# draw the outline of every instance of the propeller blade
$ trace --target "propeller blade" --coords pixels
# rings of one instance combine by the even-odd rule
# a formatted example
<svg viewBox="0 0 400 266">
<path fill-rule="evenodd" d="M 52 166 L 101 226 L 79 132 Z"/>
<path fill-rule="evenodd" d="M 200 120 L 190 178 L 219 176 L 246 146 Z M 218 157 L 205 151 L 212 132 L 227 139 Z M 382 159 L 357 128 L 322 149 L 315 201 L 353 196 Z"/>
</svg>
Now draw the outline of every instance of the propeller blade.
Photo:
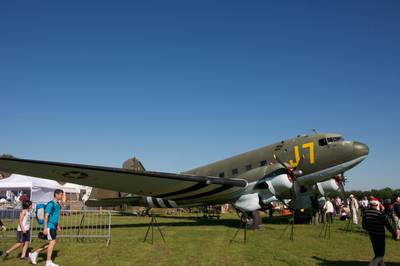
<svg viewBox="0 0 400 266">
<path fill-rule="evenodd" d="M 295 170 L 299 169 L 301 165 L 302 167 L 305 160 L 305 155 L 302 155 L 300 158 L 299 162 L 295 168 L 293 169 Z"/>
<path fill-rule="evenodd" d="M 302 163 L 304 160 L 305 156 L 303 155 L 300 159 L 298 164 L 295 168 L 291 168 L 286 165 L 275 153 L 274 155 L 274 159 L 285 168 L 290 176 L 294 179 L 297 177 L 295 176 L 301 175 L 303 173 L 302 170 L 299 169 L 299 166 L 303 164 Z"/>
<path fill-rule="evenodd" d="M 275 153 L 274 156 L 273 156 L 276 161 L 277 159 L 278 163 L 280 163 L 285 169 L 289 170 L 289 169 L 285 163 L 281 161 L 277 155 Z"/>
</svg>

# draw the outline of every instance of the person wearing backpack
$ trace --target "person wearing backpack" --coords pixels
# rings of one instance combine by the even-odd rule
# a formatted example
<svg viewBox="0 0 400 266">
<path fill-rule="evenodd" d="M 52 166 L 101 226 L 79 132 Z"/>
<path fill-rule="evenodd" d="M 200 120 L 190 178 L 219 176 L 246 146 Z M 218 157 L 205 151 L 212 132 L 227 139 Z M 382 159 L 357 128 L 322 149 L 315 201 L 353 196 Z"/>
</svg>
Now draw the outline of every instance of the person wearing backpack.
<svg viewBox="0 0 400 266">
<path fill-rule="evenodd" d="M 40 252 L 47 249 L 47 257 L 45 265 L 48 266 L 59 266 L 52 262 L 52 253 L 56 243 L 57 231 L 61 231 L 61 228 L 59 224 L 59 219 L 61 207 L 60 202 L 63 198 L 64 191 L 57 189 L 54 192 L 54 199 L 47 203 L 44 211 L 43 234 L 48 239 L 49 243 L 42 247 L 37 249 L 31 253 L 29 253 L 29 257 L 32 263 L 33 264 L 37 264 L 37 257 Z"/>
</svg>

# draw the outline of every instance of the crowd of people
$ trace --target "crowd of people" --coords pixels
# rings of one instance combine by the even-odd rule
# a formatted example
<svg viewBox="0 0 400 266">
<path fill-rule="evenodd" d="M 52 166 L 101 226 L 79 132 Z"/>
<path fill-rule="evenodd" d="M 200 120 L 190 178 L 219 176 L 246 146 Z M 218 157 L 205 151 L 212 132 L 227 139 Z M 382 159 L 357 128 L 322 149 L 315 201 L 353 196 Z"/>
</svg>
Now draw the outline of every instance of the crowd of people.
<svg viewBox="0 0 400 266">
<path fill-rule="evenodd" d="M 367 231 L 369 235 L 374 253 L 374 257 L 370 264 L 371 265 L 384 265 L 383 261 L 385 252 L 385 228 L 389 231 L 394 240 L 400 240 L 400 196 L 396 197 L 393 203 L 391 199 L 385 199 L 381 201 L 373 196 L 357 199 L 354 195 L 350 195 L 346 202 L 344 202 L 338 197 L 334 199 L 328 198 L 324 199 L 320 199 L 320 211 L 318 212 L 319 222 L 324 222 L 324 218 L 326 218 L 326 222 L 331 223 L 333 222 L 333 216 L 337 216 L 342 220 L 348 220 L 354 224 L 359 224 L 359 217 L 362 218 L 362 228 Z"/>
<path fill-rule="evenodd" d="M 359 217 L 362 217 L 362 227 L 368 232 L 374 253 L 374 257 L 370 264 L 371 266 L 378 265 L 384 265 L 383 261 L 385 253 L 385 228 L 390 232 L 394 240 L 400 240 L 400 196 L 396 197 L 393 203 L 390 199 L 379 200 L 373 196 L 357 199 L 354 195 L 350 195 L 347 201 L 343 202 L 341 198 L 320 198 L 318 201 L 319 205 L 318 218 L 318 222 L 323 222 L 332 223 L 335 216 L 342 220 L 347 220 L 354 224 L 359 224 Z M 27 252 L 31 236 L 30 225 L 33 215 L 32 206 L 32 202 L 26 198 L 22 197 L 22 207 L 18 221 L 17 236 L 17 242 L 1 254 L 3 259 L 7 259 L 10 253 L 20 248 L 22 249 L 21 258 L 30 260 L 32 264 L 37 264 L 37 258 L 39 253 L 43 251 L 47 251 L 46 266 L 58 266 L 52 262 L 52 255 L 55 244 L 56 244 L 57 232 L 62 230 L 59 222 L 60 212 L 65 199 L 63 190 L 58 189 L 54 191 L 54 198 L 44 206 L 44 220 L 42 224 L 42 232 L 39 233 L 38 237 L 49 242 L 31 252 L 27 257 Z M 0 219 L 0 230 L 6 230 L 6 228 Z"/>
<path fill-rule="evenodd" d="M 17 209 L 21 209 L 22 207 L 22 203 L 27 200 L 29 199 L 29 197 L 27 191 L 19 190 L 21 191 L 15 191 L 7 190 L 3 196 L 0 196 L 0 204 L 4 204 L 8 203 L 12 205 L 13 207 Z"/>
<path fill-rule="evenodd" d="M 39 253 L 43 251 L 47 251 L 47 258 L 45 264 L 47 266 L 58 266 L 52 260 L 52 255 L 56 242 L 57 232 L 62 230 L 59 222 L 60 212 L 63 199 L 64 199 L 64 192 L 57 188 L 54 192 L 54 198 L 45 205 L 44 210 L 44 219 L 42 225 L 42 230 L 38 236 L 39 238 L 48 241 L 42 246 L 37 248 L 27 256 L 26 255 L 31 238 L 31 219 L 33 215 L 32 206 L 32 202 L 29 200 L 22 200 L 22 207 L 18 221 L 17 234 L 17 242 L 1 254 L 3 260 L 7 259 L 11 253 L 19 248 L 22 248 L 21 257 L 22 260 L 30 260 L 32 264 L 37 264 L 37 258 Z M 0 228 L 5 231 L 6 229 L 0 219 Z"/>
</svg>

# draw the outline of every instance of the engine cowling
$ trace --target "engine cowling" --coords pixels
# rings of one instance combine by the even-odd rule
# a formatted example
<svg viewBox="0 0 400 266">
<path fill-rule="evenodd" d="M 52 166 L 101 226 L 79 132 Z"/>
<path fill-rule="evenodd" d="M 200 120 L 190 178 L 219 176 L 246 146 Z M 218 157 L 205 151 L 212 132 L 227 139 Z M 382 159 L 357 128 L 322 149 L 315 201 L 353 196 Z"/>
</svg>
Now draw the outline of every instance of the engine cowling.
<svg viewBox="0 0 400 266">
<path fill-rule="evenodd" d="M 282 193 L 291 189 L 293 185 L 292 181 L 289 179 L 287 174 L 281 174 L 279 175 L 274 177 L 268 178 L 264 181 L 268 184 L 268 190 L 275 195 L 283 194 Z"/>
<path fill-rule="evenodd" d="M 316 183 L 316 188 L 319 193 L 324 196 L 325 195 L 329 193 L 334 192 L 340 191 L 340 187 L 337 181 L 333 178 L 322 182 Z"/>
<path fill-rule="evenodd" d="M 279 195 L 289 190 L 293 187 L 293 183 L 285 168 L 277 164 L 268 166 L 268 171 L 263 178 L 260 179 L 255 186 L 255 189 L 260 190 L 262 195 L 263 190 L 267 190 L 273 195 Z"/>
<path fill-rule="evenodd" d="M 265 205 L 277 200 L 277 196 L 292 189 L 293 183 L 287 172 L 285 168 L 278 164 L 275 164 L 257 168 L 249 171 L 239 177 L 244 178 L 250 182 L 250 183 L 255 182 L 254 186 L 249 186 L 248 194 L 243 195 L 238 198 L 234 205 L 239 208 L 243 210 L 249 211 L 253 211 L 258 209 L 262 209 Z"/>
</svg>

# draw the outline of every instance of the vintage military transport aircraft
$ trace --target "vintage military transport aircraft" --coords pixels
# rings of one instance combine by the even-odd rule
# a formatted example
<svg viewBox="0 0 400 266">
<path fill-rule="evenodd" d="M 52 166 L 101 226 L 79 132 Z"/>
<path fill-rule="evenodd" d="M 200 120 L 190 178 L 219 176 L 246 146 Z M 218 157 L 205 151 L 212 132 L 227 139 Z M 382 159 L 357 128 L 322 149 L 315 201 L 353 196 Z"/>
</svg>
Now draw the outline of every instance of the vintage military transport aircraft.
<svg viewBox="0 0 400 266">
<path fill-rule="evenodd" d="M 320 195 L 335 191 L 343 191 L 344 179 L 344 172 L 354 167 L 366 158 L 369 152 L 368 146 L 360 142 L 344 140 L 340 134 L 328 134 L 316 133 L 309 135 L 302 135 L 238 155 L 178 174 L 174 173 L 157 172 L 145 170 L 140 163 L 140 169 L 133 170 L 124 168 L 116 168 L 54 162 L 9 158 L 0 158 L 0 171 L 15 173 L 50 179 L 62 182 L 69 182 L 94 187 L 98 189 L 85 204 L 89 206 L 115 206 L 126 204 L 137 206 L 169 208 L 201 206 L 230 203 L 240 212 L 251 218 L 254 211 L 266 209 L 274 201 L 290 199 L 292 208 L 310 208 L 313 200 Z M 100 198 L 102 189 L 115 191 L 117 196 L 112 198 Z"/>
</svg>

